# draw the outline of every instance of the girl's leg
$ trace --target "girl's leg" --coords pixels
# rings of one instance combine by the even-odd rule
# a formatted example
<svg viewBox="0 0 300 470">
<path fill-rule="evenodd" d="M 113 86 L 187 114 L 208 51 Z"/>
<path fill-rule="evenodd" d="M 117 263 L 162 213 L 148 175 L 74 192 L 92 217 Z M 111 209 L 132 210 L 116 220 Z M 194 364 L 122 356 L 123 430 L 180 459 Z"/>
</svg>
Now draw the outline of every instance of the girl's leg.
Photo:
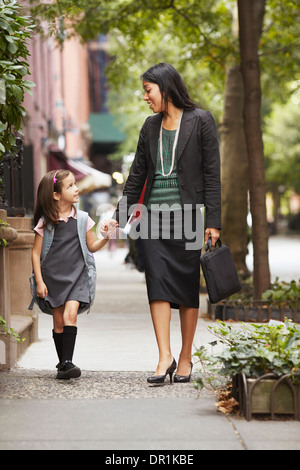
<svg viewBox="0 0 300 470">
<path fill-rule="evenodd" d="M 64 326 L 72 326 L 76 327 L 77 323 L 77 315 L 79 306 L 79 302 L 74 300 L 70 300 L 72 301 L 68 301 L 65 303 L 63 316 Z"/>
<path fill-rule="evenodd" d="M 155 333 L 159 352 L 159 362 L 156 370 L 155 375 L 163 375 L 170 366 L 172 362 L 173 358 L 171 351 L 170 340 L 170 330 L 171 310 L 169 302 L 159 300 L 155 300 L 150 303 L 150 309 Z"/>
<path fill-rule="evenodd" d="M 79 304 L 76 300 L 70 300 L 63 305 L 57 308 L 53 308 L 53 338 L 56 350 L 58 356 L 59 362 L 64 362 L 62 361 L 66 359 L 63 354 L 64 345 L 65 342 L 69 343 L 73 343 L 74 335 L 76 336 L 77 330 L 76 326 L 77 322 L 77 315 Z M 71 334 L 73 336 L 68 336 L 65 338 L 63 334 L 65 331 L 64 326 L 69 326 L 75 328 L 66 328 L 67 333 Z M 68 352 L 68 356 L 73 355 L 73 353 Z M 75 345 L 75 339 L 74 342 Z"/>
<path fill-rule="evenodd" d="M 55 346 L 59 361 L 59 363 L 62 363 L 63 341 L 63 329 L 64 325 L 63 320 L 64 306 L 55 309 L 53 309 L 53 329 L 52 333 Z"/>
<path fill-rule="evenodd" d="M 77 331 L 77 315 L 79 306 L 79 302 L 74 300 L 65 302 L 63 317 L 64 324 L 63 331 L 63 357 L 62 355 L 63 362 L 68 361 L 72 362 L 73 354 L 75 346 Z"/>
<path fill-rule="evenodd" d="M 75 378 L 81 375 L 80 369 L 72 364 L 73 354 L 76 340 L 77 330 L 77 315 L 79 306 L 79 302 L 75 301 L 68 301 L 65 305 L 53 310 L 53 316 L 54 326 L 53 335 L 60 362 L 57 378 L 62 379 Z"/>
<path fill-rule="evenodd" d="M 198 308 L 191 308 L 183 306 L 180 306 L 180 317 L 181 327 L 182 343 L 182 347 L 178 363 L 177 374 L 179 375 L 186 376 L 190 374 L 191 368 L 192 350 L 193 342 L 197 324 L 198 318 Z"/>
<path fill-rule="evenodd" d="M 61 333 L 63 332 L 64 322 L 64 317 L 63 319 L 64 313 L 64 305 L 60 306 L 60 307 L 53 309 L 53 323 L 54 331 L 57 333 Z"/>
</svg>

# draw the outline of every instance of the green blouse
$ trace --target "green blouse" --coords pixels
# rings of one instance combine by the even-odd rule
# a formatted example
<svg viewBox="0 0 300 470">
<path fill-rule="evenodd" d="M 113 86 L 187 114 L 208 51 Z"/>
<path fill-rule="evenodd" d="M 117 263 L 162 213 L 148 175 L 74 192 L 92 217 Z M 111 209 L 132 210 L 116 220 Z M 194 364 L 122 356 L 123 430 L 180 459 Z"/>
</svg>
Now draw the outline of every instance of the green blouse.
<svg viewBox="0 0 300 470">
<path fill-rule="evenodd" d="M 181 201 L 177 176 L 177 150 L 176 148 L 174 167 L 172 173 L 168 176 L 164 176 L 162 172 L 160 156 L 160 138 L 158 141 L 156 165 L 155 173 L 150 195 L 147 204 L 148 211 L 150 210 L 152 205 L 157 205 L 166 204 L 169 206 L 165 208 L 160 208 L 160 210 L 170 210 L 169 207 L 176 204 L 176 209 L 181 209 Z M 170 170 L 172 162 L 172 152 L 176 130 L 167 130 L 163 128 L 162 133 L 163 143 L 162 148 L 164 173 L 168 174 Z"/>
</svg>

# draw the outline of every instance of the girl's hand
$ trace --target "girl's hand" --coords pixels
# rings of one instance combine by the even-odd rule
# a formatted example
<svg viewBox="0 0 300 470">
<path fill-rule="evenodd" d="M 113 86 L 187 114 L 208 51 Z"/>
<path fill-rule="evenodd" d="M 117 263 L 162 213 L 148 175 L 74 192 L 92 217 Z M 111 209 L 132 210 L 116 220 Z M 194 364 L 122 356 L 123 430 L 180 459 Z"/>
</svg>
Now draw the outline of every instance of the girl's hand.
<svg viewBox="0 0 300 470">
<path fill-rule="evenodd" d="M 37 284 L 37 295 L 38 297 L 45 298 L 47 295 L 48 297 L 48 291 L 47 287 L 44 282 L 41 282 Z"/>
<path fill-rule="evenodd" d="M 115 230 L 119 225 L 117 221 L 114 219 L 108 219 L 110 220 L 105 220 L 101 223 L 100 228 L 100 232 L 104 239 L 105 238 L 111 238 Z"/>
</svg>

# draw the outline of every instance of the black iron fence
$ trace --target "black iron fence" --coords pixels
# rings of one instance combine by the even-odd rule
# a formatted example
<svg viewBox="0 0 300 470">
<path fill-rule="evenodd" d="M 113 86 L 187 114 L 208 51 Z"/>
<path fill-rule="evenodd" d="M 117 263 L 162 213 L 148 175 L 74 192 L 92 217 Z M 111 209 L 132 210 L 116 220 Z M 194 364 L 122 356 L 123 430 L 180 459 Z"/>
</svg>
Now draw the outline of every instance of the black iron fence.
<svg viewBox="0 0 300 470">
<path fill-rule="evenodd" d="M 0 209 L 3 209 L 7 211 L 7 215 L 11 217 L 24 217 L 26 210 L 24 206 L 23 172 L 23 144 L 21 139 L 17 138 L 16 143 L 11 152 L 6 152 L 0 161 Z"/>
<path fill-rule="evenodd" d="M 288 300 L 280 302 L 260 300 L 244 301 L 246 300 L 237 299 L 239 300 L 226 300 L 214 305 L 210 304 L 209 309 L 209 313 L 214 320 L 244 322 L 267 322 L 271 320 L 275 320 L 283 322 L 287 318 L 296 323 L 300 323 L 300 306 L 298 300 Z"/>
</svg>

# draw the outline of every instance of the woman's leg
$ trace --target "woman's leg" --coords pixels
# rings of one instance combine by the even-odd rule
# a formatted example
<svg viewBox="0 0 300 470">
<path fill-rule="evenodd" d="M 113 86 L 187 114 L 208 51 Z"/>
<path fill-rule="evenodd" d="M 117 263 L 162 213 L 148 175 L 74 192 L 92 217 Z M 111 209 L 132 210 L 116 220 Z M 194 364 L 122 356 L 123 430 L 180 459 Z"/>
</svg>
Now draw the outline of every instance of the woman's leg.
<svg viewBox="0 0 300 470">
<path fill-rule="evenodd" d="M 180 306 L 180 317 L 181 327 L 182 343 L 182 347 L 178 363 L 177 374 L 179 375 L 186 376 L 190 374 L 191 368 L 190 364 L 192 357 L 192 349 L 194 337 L 197 325 L 198 317 L 198 308 L 191 308 L 183 306 Z"/>
<path fill-rule="evenodd" d="M 155 300 L 150 303 L 150 309 L 155 333 L 159 352 L 159 362 L 156 370 L 155 375 L 163 375 L 170 366 L 172 362 L 173 358 L 171 351 L 170 340 L 170 330 L 171 310 L 169 302 L 164 301 L 160 300 Z"/>
</svg>

